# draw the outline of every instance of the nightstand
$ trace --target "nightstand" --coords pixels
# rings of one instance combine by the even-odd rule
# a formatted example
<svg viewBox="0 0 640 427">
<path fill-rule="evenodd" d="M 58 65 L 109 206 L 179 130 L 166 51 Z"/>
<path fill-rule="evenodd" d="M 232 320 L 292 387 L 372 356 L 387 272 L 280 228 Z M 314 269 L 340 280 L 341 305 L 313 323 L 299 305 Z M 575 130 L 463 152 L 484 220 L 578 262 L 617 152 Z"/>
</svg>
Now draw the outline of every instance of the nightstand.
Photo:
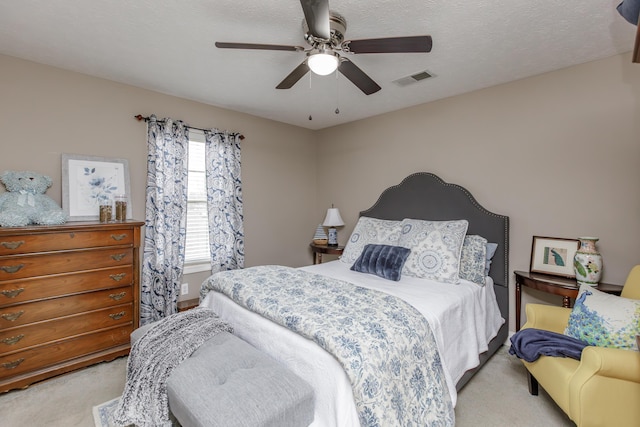
<svg viewBox="0 0 640 427">
<path fill-rule="evenodd" d="M 521 288 L 523 285 L 527 287 L 563 297 L 563 302 L 562 306 L 567 308 L 571 307 L 571 299 L 575 299 L 578 295 L 579 287 L 575 279 L 566 278 L 550 275 L 526 272 L 527 271 L 515 271 L 516 283 L 515 306 L 516 312 L 516 331 L 520 331 L 521 305 Z M 622 291 L 623 285 L 600 283 L 595 288 L 604 292 L 616 295 L 620 295 Z"/>
<path fill-rule="evenodd" d="M 338 256 L 342 255 L 345 246 L 336 246 L 322 245 L 311 243 L 310 246 L 314 254 L 314 264 L 322 264 L 322 254 L 338 255 Z"/>
<path fill-rule="evenodd" d="M 178 312 L 182 312 L 197 307 L 199 304 L 199 298 L 195 298 L 193 299 L 178 301 L 177 304 Z"/>
</svg>

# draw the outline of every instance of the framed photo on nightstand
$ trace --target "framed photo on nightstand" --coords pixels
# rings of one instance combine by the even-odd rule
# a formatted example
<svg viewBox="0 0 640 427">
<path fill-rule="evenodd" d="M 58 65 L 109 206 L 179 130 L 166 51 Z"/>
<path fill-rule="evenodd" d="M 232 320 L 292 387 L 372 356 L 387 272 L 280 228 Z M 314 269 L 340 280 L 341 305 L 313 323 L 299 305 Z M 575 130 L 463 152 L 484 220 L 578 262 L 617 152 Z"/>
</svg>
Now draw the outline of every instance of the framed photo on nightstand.
<svg viewBox="0 0 640 427">
<path fill-rule="evenodd" d="M 575 239 L 570 239 L 550 237 L 533 236 L 530 266 L 530 272 L 554 275 L 570 278 L 575 278 L 575 274 L 573 266 L 573 259 L 579 247 L 579 240 Z"/>
</svg>

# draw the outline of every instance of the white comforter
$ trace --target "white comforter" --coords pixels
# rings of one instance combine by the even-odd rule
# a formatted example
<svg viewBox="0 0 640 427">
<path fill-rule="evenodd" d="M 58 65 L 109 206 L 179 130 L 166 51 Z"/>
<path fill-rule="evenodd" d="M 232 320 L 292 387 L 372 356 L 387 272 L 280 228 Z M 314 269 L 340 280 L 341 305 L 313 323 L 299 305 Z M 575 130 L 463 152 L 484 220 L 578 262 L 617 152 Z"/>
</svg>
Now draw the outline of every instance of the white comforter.
<svg viewBox="0 0 640 427">
<path fill-rule="evenodd" d="M 484 288 L 467 281 L 454 285 L 407 277 L 398 282 L 389 281 L 376 276 L 351 271 L 348 265 L 339 261 L 309 266 L 301 269 L 354 283 L 359 286 L 380 290 L 401 298 L 411 304 L 425 316 L 434 332 L 442 359 L 452 401 L 455 405 L 457 395 L 455 385 L 466 371 L 479 365 L 479 354 L 489 349 L 487 344 L 497 333 L 504 320 L 500 316 L 491 279 Z M 312 426 L 322 427 L 337 426 L 341 427 L 360 426 L 349 381 L 338 362 L 328 353 L 311 341 L 291 331 L 239 306 L 222 294 L 210 292 L 201 304 L 211 308 L 225 321 L 234 327 L 235 334 L 271 356 L 308 381 L 314 388 L 316 396 L 315 419 Z"/>
</svg>

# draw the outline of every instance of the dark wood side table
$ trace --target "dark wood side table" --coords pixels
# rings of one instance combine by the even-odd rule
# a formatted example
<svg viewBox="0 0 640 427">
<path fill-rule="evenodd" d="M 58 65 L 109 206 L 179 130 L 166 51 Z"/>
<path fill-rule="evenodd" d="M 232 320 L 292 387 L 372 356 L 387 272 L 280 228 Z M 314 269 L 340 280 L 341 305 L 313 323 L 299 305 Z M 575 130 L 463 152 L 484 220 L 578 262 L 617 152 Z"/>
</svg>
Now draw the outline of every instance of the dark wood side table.
<svg viewBox="0 0 640 427">
<path fill-rule="evenodd" d="M 342 255 L 345 246 L 336 246 L 322 245 L 311 243 L 310 246 L 313 252 L 314 256 L 314 264 L 322 264 L 322 254 L 338 255 Z"/>
<path fill-rule="evenodd" d="M 564 278 L 557 276 L 543 274 L 533 273 L 526 271 L 515 271 L 516 283 L 515 306 L 516 312 L 516 331 L 520 331 L 521 305 L 521 287 L 524 286 L 563 297 L 563 307 L 571 308 L 571 299 L 575 299 L 578 295 L 579 287 L 575 279 Z M 623 287 L 622 285 L 599 283 L 596 288 L 601 291 L 616 295 L 620 295 Z"/>
<path fill-rule="evenodd" d="M 178 301 L 177 304 L 178 312 L 182 312 L 197 307 L 199 304 L 199 298 L 195 298 L 193 299 Z"/>
</svg>

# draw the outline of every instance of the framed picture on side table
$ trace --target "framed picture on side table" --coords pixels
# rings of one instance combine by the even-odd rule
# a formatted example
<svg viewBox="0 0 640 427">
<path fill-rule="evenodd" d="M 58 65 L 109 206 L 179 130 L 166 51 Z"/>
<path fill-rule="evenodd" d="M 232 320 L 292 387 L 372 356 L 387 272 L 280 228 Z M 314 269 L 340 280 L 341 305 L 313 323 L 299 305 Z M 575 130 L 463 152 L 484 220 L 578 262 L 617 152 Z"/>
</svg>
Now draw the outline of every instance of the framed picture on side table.
<svg viewBox="0 0 640 427">
<path fill-rule="evenodd" d="M 530 266 L 530 272 L 554 275 L 570 278 L 575 278 L 575 274 L 573 266 L 573 259 L 579 247 L 579 240 L 575 239 L 570 239 L 550 237 L 533 236 Z"/>
<path fill-rule="evenodd" d="M 101 202 L 107 202 L 120 195 L 126 195 L 127 205 L 131 207 L 130 192 L 130 182 L 128 164 L 127 159 L 118 159 L 90 156 L 67 154 L 62 154 L 62 206 L 71 221 L 87 221 L 99 219 L 99 207 Z M 126 215 L 128 220 L 132 218 L 131 208 L 129 208 Z"/>
</svg>

